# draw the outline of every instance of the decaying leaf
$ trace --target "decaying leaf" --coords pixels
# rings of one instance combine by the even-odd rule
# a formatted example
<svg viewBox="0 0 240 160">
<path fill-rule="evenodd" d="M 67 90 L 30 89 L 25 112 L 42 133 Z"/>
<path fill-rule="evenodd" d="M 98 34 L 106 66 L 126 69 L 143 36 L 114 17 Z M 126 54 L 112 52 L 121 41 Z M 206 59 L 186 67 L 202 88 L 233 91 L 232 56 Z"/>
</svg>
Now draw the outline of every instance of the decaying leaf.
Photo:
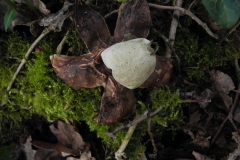
<svg viewBox="0 0 240 160">
<path fill-rule="evenodd" d="M 209 89 L 205 89 L 201 94 L 201 98 L 203 98 L 198 102 L 201 108 L 206 108 L 208 106 L 209 102 L 209 100 L 210 100 L 214 97 L 214 93 Z"/>
<path fill-rule="evenodd" d="M 63 14 L 68 10 L 68 8 L 72 5 L 74 4 L 68 2 L 67 0 L 64 4 L 64 5 L 61 10 L 60 10 L 56 13 L 44 18 L 40 20 L 39 21 L 39 25 L 42 26 L 51 26 L 55 31 L 60 32 L 64 21 L 65 21 L 66 16 L 65 15 L 67 14 Z"/>
<path fill-rule="evenodd" d="M 204 155 L 194 151 L 192 153 L 196 159 L 197 160 L 214 160 Z"/>
<path fill-rule="evenodd" d="M 189 120 L 188 124 L 192 126 L 197 125 L 199 121 L 200 120 L 202 115 L 199 111 L 198 109 L 197 111 L 192 114 L 191 115 L 189 119 Z"/>
<path fill-rule="evenodd" d="M 228 159 L 229 160 L 233 160 L 237 159 L 240 155 L 240 139 L 239 132 L 233 132 L 232 135 L 232 137 L 238 145 L 238 149 L 237 147 L 233 152 L 229 154 Z"/>
<path fill-rule="evenodd" d="M 217 93 L 223 100 L 225 105 L 226 105 L 228 109 L 229 107 L 232 103 L 232 98 L 228 96 L 229 92 L 235 88 L 234 84 L 231 78 L 231 77 L 226 74 L 225 74 L 222 72 L 217 70 L 213 70 L 209 73 L 211 74 L 214 85 L 213 86 L 214 89 Z"/>
<path fill-rule="evenodd" d="M 22 149 L 25 154 L 25 155 L 27 159 L 28 160 L 33 160 L 36 152 L 36 150 L 33 150 L 31 142 L 32 141 L 32 137 L 30 136 L 25 140 L 27 141 L 23 144 L 20 144 L 24 147 Z"/>
<path fill-rule="evenodd" d="M 69 147 L 70 145 L 72 149 L 76 149 L 81 151 L 82 152 L 86 151 L 84 150 L 89 150 L 89 144 L 84 142 L 81 136 L 78 132 L 76 132 L 73 126 L 69 124 L 67 124 L 61 121 L 56 121 L 57 127 L 56 129 L 53 124 L 52 126 L 51 124 L 50 129 L 55 136 L 57 137 L 58 141 L 58 143 L 63 144 L 63 145 Z"/>
<path fill-rule="evenodd" d="M 33 0 L 34 7 L 35 5 L 39 10 L 39 11 L 45 15 L 49 15 L 50 14 L 50 10 L 47 9 L 45 4 L 40 0 Z"/>
<path fill-rule="evenodd" d="M 231 77 L 226 74 L 225 74 L 222 72 L 217 70 L 213 70 L 209 73 L 211 73 L 213 80 L 215 86 L 217 91 L 221 92 L 219 93 L 229 94 L 229 92 L 235 88 L 234 84 L 231 78 Z"/>
<path fill-rule="evenodd" d="M 187 129 L 185 129 L 184 132 L 188 134 L 192 139 L 193 141 L 191 143 L 197 146 L 199 146 L 203 148 L 207 147 L 207 149 L 210 145 L 209 139 L 212 137 L 205 137 L 202 135 L 198 133 L 194 134 L 191 130 Z"/>
<path fill-rule="evenodd" d="M 49 127 L 53 134 L 57 137 L 58 143 L 54 144 L 48 143 L 49 142 L 35 141 L 37 140 L 31 142 L 31 144 L 37 148 L 38 148 L 34 157 L 35 160 L 57 159 L 65 159 L 64 157 L 68 157 L 67 159 L 71 159 L 70 157 L 74 157 L 78 160 L 90 159 L 94 159 L 95 158 L 91 157 L 91 153 L 89 149 L 89 144 L 83 141 L 82 137 L 81 136 L 78 132 L 76 132 L 73 126 L 69 124 L 65 123 L 61 121 L 57 121 L 55 122 L 57 127 L 57 129 L 53 123 L 50 127 Z M 81 158 L 76 158 L 76 156 L 80 157 Z"/>
</svg>

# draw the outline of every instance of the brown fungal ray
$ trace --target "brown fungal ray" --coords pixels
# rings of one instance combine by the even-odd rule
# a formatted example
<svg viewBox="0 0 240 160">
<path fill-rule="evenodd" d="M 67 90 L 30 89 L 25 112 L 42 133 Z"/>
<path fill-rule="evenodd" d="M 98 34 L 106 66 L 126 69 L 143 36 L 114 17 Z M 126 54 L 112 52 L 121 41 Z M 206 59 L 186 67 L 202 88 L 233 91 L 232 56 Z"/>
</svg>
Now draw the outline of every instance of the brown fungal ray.
<svg viewBox="0 0 240 160">
<path fill-rule="evenodd" d="M 147 88 L 151 86 L 154 87 L 159 87 L 163 84 L 167 83 L 171 76 L 173 68 L 173 59 L 171 59 L 159 56 L 156 56 L 156 60 L 157 60 L 156 66 L 154 71 L 150 76 L 139 88 Z"/>
<path fill-rule="evenodd" d="M 110 40 L 111 36 L 105 21 L 101 15 L 97 12 L 93 10 L 89 7 L 85 5 L 79 5 L 77 8 L 75 20 L 76 29 L 82 39 L 91 53 L 96 54 L 100 49 L 107 48 Z"/>
<path fill-rule="evenodd" d="M 104 92 L 102 97 L 100 111 L 98 117 L 98 122 L 110 124 L 111 123 L 115 123 L 117 122 L 126 115 L 129 114 L 134 113 L 136 108 L 136 100 L 134 95 L 134 91 L 127 88 L 121 85 L 114 80 L 112 76 L 109 76 L 108 80 L 105 87 L 105 92 Z"/>
<path fill-rule="evenodd" d="M 57 76 L 61 79 L 67 84 L 74 89 L 77 90 L 83 87 L 86 88 L 91 88 L 99 86 L 101 86 L 106 82 L 107 78 L 103 73 L 105 73 L 104 72 L 101 66 L 100 62 L 96 62 L 93 56 L 93 54 L 87 54 L 79 56 L 68 56 L 55 54 L 51 56 L 50 55 L 51 62 L 55 72 L 56 72 Z"/>
<path fill-rule="evenodd" d="M 132 1 L 124 3 L 122 3 L 119 9 L 119 13 L 118 17 L 114 34 L 114 38 L 116 42 L 119 42 L 123 40 L 125 35 L 130 33 L 132 35 L 138 38 L 145 38 L 148 36 L 149 30 L 150 27 L 152 22 L 149 8 L 148 4 L 146 0 L 132 0 Z"/>
</svg>

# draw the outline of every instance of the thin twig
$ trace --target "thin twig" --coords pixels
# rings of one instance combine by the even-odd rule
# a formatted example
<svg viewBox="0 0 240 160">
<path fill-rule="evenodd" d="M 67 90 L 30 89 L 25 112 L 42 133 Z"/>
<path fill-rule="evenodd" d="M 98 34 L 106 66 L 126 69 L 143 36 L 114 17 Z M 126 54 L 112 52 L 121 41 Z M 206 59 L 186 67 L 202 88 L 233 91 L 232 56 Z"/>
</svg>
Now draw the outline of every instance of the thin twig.
<svg viewBox="0 0 240 160">
<path fill-rule="evenodd" d="M 112 15 L 118 13 L 119 10 L 117 9 L 115 10 L 114 10 L 104 16 L 104 19 L 106 19 Z"/>
<path fill-rule="evenodd" d="M 134 126 L 129 127 L 127 134 L 125 136 L 124 140 L 123 140 L 121 145 L 117 151 L 115 153 L 115 159 L 118 160 L 124 160 L 122 159 L 127 157 L 126 156 L 124 152 L 124 151 L 126 148 L 136 128 L 137 124 L 132 125 Z"/>
<path fill-rule="evenodd" d="M 218 35 L 213 33 L 206 24 L 206 23 L 203 22 L 189 10 L 187 10 L 183 8 L 175 6 L 164 6 L 155 4 L 149 3 L 149 6 L 153 8 L 159 9 L 172 10 L 178 10 L 182 12 L 183 14 L 187 15 L 192 19 L 197 22 L 200 26 L 202 26 L 209 35 L 216 39 L 220 38 L 218 36 Z"/>
<path fill-rule="evenodd" d="M 176 36 L 176 33 L 178 25 L 178 20 L 180 16 L 180 13 L 182 13 L 178 10 L 174 10 L 173 15 L 173 16 L 170 29 L 169 33 L 169 37 L 168 39 L 170 40 L 169 44 L 170 42 L 170 46 L 173 46 L 174 45 L 174 41 Z M 168 47 L 167 46 L 166 51 L 165 57 L 167 58 L 171 58 L 171 52 L 172 54 L 170 47 Z M 177 0 L 176 2 L 176 6 L 179 7 L 181 7 L 183 2 L 183 0 Z"/>
<path fill-rule="evenodd" d="M 158 157 L 157 156 L 157 147 L 156 147 L 152 132 L 151 131 L 151 118 L 149 118 L 148 123 L 148 134 L 150 138 L 154 151 L 154 158 Z"/>
<path fill-rule="evenodd" d="M 61 41 L 57 47 L 56 52 L 56 54 L 61 54 L 62 49 L 64 44 L 65 44 L 67 37 L 69 33 L 69 30 L 68 30 Z"/>
<path fill-rule="evenodd" d="M 111 137 L 113 138 L 117 138 L 118 137 L 114 135 L 119 131 L 123 129 L 128 128 L 134 125 L 139 123 L 144 120 L 148 118 L 150 118 L 154 116 L 159 112 L 161 111 L 161 109 L 165 106 L 161 106 L 159 107 L 152 112 L 148 114 L 148 111 L 144 111 L 146 112 L 141 116 L 139 118 L 135 119 L 131 122 L 127 124 L 122 124 L 124 125 L 120 126 L 113 131 L 112 132 L 108 131 L 107 132 L 106 134 Z"/>
<path fill-rule="evenodd" d="M 11 91 L 10 90 L 17 76 L 24 65 L 25 65 L 26 61 L 28 58 L 30 54 L 35 47 L 39 42 L 42 39 L 49 33 L 54 29 L 52 27 L 48 27 L 44 29 L 42 33 L 33 43 L 30 47 L 25 55 L 24 59 L 21 60 L 21 62 L 16 71 L 14 74 L 14 75 L 8 87 L 7 86 L 7 91 Z"/>
<path fill-rule="evenodd" d="M 162 34 L 160 35 L 163 40 L 164 40 L 168 47 L 166 48 L 169 48 L 173 54 L 177 61 L 177 66 L 179 74 L 181 75 L 180 62 L 181 64 L 181 62 L 176 52 L 175 51 L 175 50 L 172 45 L 171 43 L 170 45 L 169 39 L 168 39 L 163 35 Z M 171 54 L 170 57 L 166 57 L 169 58 L 171 58 Z"/>
</svg>

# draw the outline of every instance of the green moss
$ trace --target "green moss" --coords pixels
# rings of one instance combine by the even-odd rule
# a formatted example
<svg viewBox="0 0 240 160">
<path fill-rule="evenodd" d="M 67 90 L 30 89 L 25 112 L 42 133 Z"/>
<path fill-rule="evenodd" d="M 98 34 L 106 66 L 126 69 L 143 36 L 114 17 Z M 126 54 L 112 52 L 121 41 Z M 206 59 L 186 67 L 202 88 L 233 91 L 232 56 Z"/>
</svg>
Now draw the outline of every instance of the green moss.
<svg viewBox="0 0 240 160">
<path fill-rule="evenodd" d="M 72 49 L 72 52 L 76 54 L 77 55 L 85 54 L 88 53 L 88 49 L 86 47 L 84 43 L 81 39 L 78 34 L 75 30 L 71 30 L 73 31 L 70 31 L 68 35 L 67 34 L 66 45 L 67 43 L 69 47 L 70 45 Z"/>
<path fill-rule="evenodd" d="M 200 40 L 200 35 L 195 35 L 191 33 L 191 34 L 184 31 L 179 30 L 178 36 L 176 38 L 174 46 L 179 55 L 178 56 L 180 57 L 181 61 L 181 67 L 182 67 L 184 71 L 186 71 L 188 79 L 192 80 L 194 79 L 198 81 L 209 79 L 208 74 L 203 68 L 220 67 L 218 66 L 224 67 L 228 65 L 233 60 L 240 57 L 240 53 L 234 53 L 230 51 L 228 44 L 224 46 L 221 48 L 222 52 L 220 54 L 218 48 L 218 43 L 214 40 L 209 37 L 210 36 L 205 36 L 205 37 L 201 35 L 201 39 Z"/>
</svg>

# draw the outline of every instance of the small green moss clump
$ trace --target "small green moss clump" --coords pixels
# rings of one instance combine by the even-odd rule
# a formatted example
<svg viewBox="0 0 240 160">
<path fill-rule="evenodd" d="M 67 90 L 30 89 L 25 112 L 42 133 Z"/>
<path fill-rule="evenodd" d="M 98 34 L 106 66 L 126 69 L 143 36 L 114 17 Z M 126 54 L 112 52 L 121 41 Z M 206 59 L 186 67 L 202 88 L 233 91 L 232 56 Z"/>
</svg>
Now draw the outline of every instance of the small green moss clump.
<svg viewBox="0 0 240 160">
<path fill-rule="evenodd" d="M 178 56 L 180 57 L 181 61 L 181 67 L 186 71 L 188 79 L 191 80 L 195 79 L 195 80 L 199 81 L 209 79 L 205 68 L 217 67 L 221 66 L 222 67 L 228 66 L 230 61 L 230 64 L 232 60 L 240 58 L 240 54 L 231 52 L 228 45 L 223 46 L 221 49 L 221 54 L 218 49 L 218 45 L 217 42 L 212 39 L 208 36 L 201 36 L 192 34 L 188 33 L 189 32 L 179 30 L 178 36 L 176 38 L 174 46 L 176 50 L 179 54 Z"/>
</svg>

